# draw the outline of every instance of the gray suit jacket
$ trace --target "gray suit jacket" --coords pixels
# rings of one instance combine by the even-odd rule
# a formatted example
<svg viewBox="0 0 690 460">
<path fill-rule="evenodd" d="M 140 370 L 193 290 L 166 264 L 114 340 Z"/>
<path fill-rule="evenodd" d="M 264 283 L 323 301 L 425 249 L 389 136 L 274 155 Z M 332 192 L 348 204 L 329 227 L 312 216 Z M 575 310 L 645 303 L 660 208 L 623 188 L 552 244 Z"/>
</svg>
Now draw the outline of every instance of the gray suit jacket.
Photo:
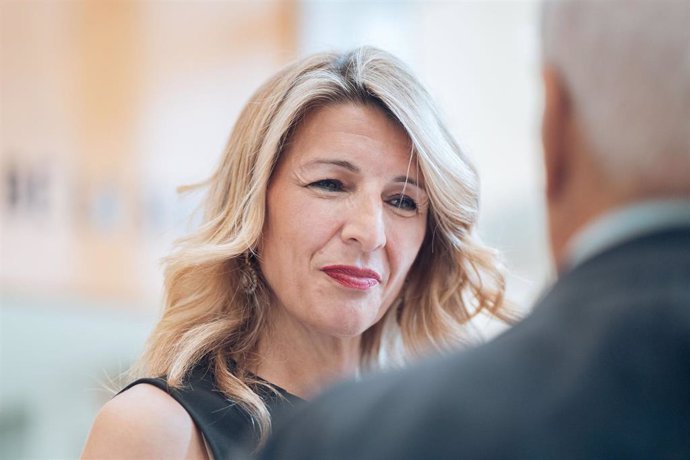
<svg viewBox="0 0 690 460">
<path fill-rule="evenodd" d="M 261 459 L 335 460 L 508 459 L 690 459 L 690 228 L 675 228 L 617 246 L 589 260 L 562 276 L 524 321 L 486 345 L 415 366 L 404 371 L 376 376 L 362 382 L 342 385 L 276 423 L 273 437 Z"/>
</svg>

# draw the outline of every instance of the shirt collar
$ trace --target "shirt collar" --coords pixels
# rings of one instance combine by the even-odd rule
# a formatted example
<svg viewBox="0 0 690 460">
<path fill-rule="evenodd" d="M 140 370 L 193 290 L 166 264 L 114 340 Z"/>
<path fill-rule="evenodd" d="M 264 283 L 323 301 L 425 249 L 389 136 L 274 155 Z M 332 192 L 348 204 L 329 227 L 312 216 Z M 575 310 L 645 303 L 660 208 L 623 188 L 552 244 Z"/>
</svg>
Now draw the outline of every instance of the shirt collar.
<svg viewBox="0 0 690 460">
<path fill-rule="evenodd" d="M 596 219 L 571 238 L 566 247 L 566 258 L 565 269 L 569 270 L 596 255 L 612 247 L 630 240 L 668 227 L 690 225 L 690 199 L 676 199 L 672 200 L 663 200 L 647 201 L 616 209 Z"/>
</svg>

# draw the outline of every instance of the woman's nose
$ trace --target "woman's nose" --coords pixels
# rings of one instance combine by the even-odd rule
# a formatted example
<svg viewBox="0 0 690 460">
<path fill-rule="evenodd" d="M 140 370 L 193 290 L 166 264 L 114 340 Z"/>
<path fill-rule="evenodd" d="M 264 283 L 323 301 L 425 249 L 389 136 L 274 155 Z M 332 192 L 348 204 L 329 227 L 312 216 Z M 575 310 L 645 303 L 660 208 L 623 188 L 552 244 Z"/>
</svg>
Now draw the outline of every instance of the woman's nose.
<svg viewBox="0 0 690 460">
<path fill-rule="evenodd" d="M 351 207 L 347 212 L 341 234 L 343 240 L 348 244 L 358 244 L 363 252 L 371 252 L 386 245 L 386 234 L 384 208 L 379 196 L 375 199 L 364 199 L 359 201 L 356 205 Z"/>
</svg>

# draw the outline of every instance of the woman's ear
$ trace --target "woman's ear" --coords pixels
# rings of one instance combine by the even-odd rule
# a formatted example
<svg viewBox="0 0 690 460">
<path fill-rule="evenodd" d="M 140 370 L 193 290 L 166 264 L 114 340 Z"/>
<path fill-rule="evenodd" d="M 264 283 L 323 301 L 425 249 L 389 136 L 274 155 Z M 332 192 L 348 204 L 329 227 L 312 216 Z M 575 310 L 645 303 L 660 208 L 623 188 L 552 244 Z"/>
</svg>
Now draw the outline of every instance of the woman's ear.
<svg viewBox="0 0 690 460">
<path fill-rule="evenodd" d="M 542 136 L 546 186 L 546 196 L 549 201 L 557 200 L 562 193 L 566 185 L 570 165 L 569 156 L 572 150 L 568 145 L 568 128 L 571 115 L 570 99 L 563 80 L 557 70 L 547 65 L 542 71 L 544 91 L 544 107 L 542 123 Z"/>
</svg>

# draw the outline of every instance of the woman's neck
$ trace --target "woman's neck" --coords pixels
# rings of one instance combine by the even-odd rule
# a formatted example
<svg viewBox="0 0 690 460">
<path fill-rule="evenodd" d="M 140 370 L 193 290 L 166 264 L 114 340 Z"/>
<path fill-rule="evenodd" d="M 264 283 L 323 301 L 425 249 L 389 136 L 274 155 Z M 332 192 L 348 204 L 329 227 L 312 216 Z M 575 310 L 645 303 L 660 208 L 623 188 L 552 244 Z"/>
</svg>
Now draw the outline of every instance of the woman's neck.
<svg viewBox="0 0 690 460">
<path fill-rule="evenodd" d="M 274 315 L 259 342 L 257 352 L 259 359 L 256 369 L 251 369 L 255 374 L 297 396 L 307 399 L 311 399 L 327 386 L 338 381 L 356 377 L 359 371 L 360 357 L 360 337 L 333 337 L 316 332 L 286 315 L 278 314 Z"/>
</svg>

